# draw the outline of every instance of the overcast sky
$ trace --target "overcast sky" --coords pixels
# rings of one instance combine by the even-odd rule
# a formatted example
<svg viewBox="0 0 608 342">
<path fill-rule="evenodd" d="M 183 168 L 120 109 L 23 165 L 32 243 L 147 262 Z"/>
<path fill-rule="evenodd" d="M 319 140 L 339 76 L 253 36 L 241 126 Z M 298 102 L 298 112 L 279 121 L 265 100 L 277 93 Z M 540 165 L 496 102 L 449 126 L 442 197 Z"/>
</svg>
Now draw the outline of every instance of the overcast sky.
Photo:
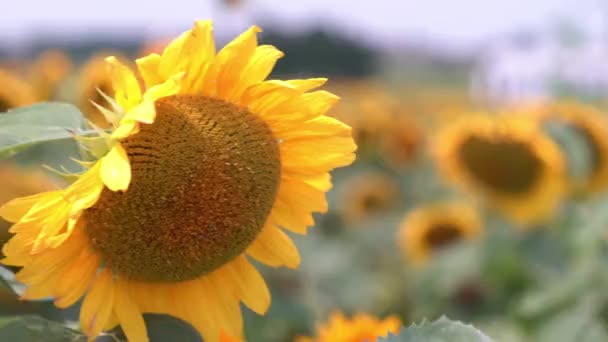
<svg viewBox="0 0 608 342">
<path fill-rule="evenodd" d="M 608 1 L 602 0 L 382 0 L 246 0 L 245 12 L 237 15 L 226 13 L 210 0 L 172 0 L 168 1 L 104 0 L 93 1 L 71 0 L 1 0 L 9 3 L 8 8 L 0 21 L 0 40 L 4 42 L 25 41 L 37 28 L 63 36 L 81 36 L 93 27 L 97 31 L 103 28 L 118 34 L 126 27 L 141 28 L 144 34 L 172 34 L 190 27 L 193 19 L 215 18 L 216 22 L 216 32 L 231 34 L 249 24 L 255 16 L 281 23 L 287 29 L 306 26 L 319 22 L 326 22 L 343 28 L 352 34 L 374 39 L 389 39 L 402 36 L 423 35 L 447 41 L 463 42 L 479 40 L 500 33 L 524 27 L 538 26 L 560 17 L 573 17 L 583 21 L 602 7 L 608 10 Z"/>
</svg>

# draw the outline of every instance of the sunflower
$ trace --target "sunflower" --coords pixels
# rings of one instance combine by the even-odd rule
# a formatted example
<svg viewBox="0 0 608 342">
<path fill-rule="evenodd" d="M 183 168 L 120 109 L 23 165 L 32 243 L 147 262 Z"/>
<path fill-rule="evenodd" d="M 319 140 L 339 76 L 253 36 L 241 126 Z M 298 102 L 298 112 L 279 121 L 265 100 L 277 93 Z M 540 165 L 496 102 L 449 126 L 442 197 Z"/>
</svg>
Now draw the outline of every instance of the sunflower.
<svg viewBox="0 0 608 342">
<path fill-rule="evenodd" d="M 77 94 L 76 103 L 80 109 L 91 122 L 100 127 L 105 128 L 109 126 L 104 116 L 93 103 L 100 104 L 107 104 L 102 93 L 110 96 L 114 96 L 114 90 L 112 85 L 113 81 L 110 74 L 107 71 L 107 63 L 105 59 L 109 54 L 100 53 L 91 57 L 82 67 L 79 73 L 77 84 Z M 119 61 L 124 59 L 120 56 Z"/>
<path fill-rule="evenodd" d="M 419 155 L 423 148 L 425 135 L 422 127 L 414 118 L 410 118 L 405 116 L 402 116 L 395 119 L 391 125 L 381 137 L 380 144 L 380 150 L 385 161 L 391 166 L 398 169 L 410 165 Z"/>
<path fill-rule="evenodd" d="M 332 116 L 344 121 L 352 127 L 353 131 L 353 136 L 360 150 L 365 146 L 367 152 L 373 152 L 381 137 L 392 122 L 392 113 L 394 109 L 395 101 L 387 92 L 384 88 L 372 82 L 367 81 L 363 82 L 348 80 L 333 86 L 335 90 L 345 94 L 344 99 L 333 112 Z"/>
<path fill-rule="evenodd" d="M 540 130 L 532 119 L 516 116 L 508 116 L 494 117 L 477 115 L 462 118 L 440 130 L 433 143 L 434 157 L 443 176 L 453 183 L 480 196 L 490 205 L 501 210 L 513 219 L 521 223 L 530 223 L 545 219 L 552 213 L 563 197 L 565 189 L 565 163 L 559 147 Z"/>
<path fill-rule="evenodd" d="M 582 137 L 586 147 L 588 148 L 590 159 L 590 169 L 586 177 L 570 177 L 571 188 L 574 193 L 597 193 L 605 190 L 608 185 L 608 123 L 602 113 L 592 107 L 572 102 L 560 102 L 543 106 L 531 111 L 538 118 L 541 125 L 552 122 L 560 122 L 572 129 Z"/>
<path fill-rule="evenodd" d="M 265 80 L 282 53 L 272 46 L 257 44 L 257 25 L 248 29 L 216 54 L 210 21 L 197 21 L 194 26 L 169 44 L 161 55 L 152 54 L 136 61 L 145 85 L 145 92 L 131 70 L 112 57 L 108 58 L 115 93 L 110 109 L 99 108 L 114 126 L 111 133 L 103 134 L 95 141 L 79 138 L 86 146 L 99 146 L 102 141 L 109 150 L 91 149 L 99 160 L 82 163 L 88 168 L 68 188 L 12 200 L 0 210 L 2 217 L 16 224 L 10 230 L 17 235 L 4 246 L 5 264 L 24 267 L 15 277 L 27 286 L 23 299 L 54 297 L 56 307 L 68 307 L 83 297 L 80 315 L 81 329 L 91 338 L 120 324 L 130 341 L 148 341 L 142 313 L 169 314 L 192 324 L 207 341 L 219 341 L 221 329 L 234 338 L 242 338 L 241 302 L 259 314 L 265 313 L 270 303 L 270 294 L 264 280 L 252 264 L 250 258 L 271 266 L 296 268 L 300 261 L 297 249 L 283 229 L 302 234 L 314 223 L 311 213 L 327 211 L 325 192 L 331 188 L 329 170 L 352 163 L 356 148 L 347 125 L 324 115 L 339 98 L 327 91 L 309 91 L 325 83 L 325 79 L 288 80 Z"/>
<path fill-rule="evenodd" d="M 340 193 L 338 202 L 339 204 L 338 211 L 344 222 L 351 223 L 356 223 L 366 219 L 376 214 L 382 213 L 393 207 L 399 196 L 398 184 L 386 175 L 378 172 L 366 172 L 351 177 L 345 181 Z"/>
<path fill-rule="evenodd" d="M 446 202 L 416 208 L 406 216 L 400 227 L 398 235 L 398 243 L 406 256 L 412 263 L 420 265 L 427 261 L 437 250 L 461 241 L 468 240 L 479 236 L 482 232 L 482 222 L 476 209 L 469 205 L 458 202 Z"/>
<path fill-rule="evenodd" d="M 387 337 L 389 333 L 398 334 L 402 325 L 400 319 L 396 316 L 390 316 L 382 320 L 370 315 L 362 313 L 355 314 L 351 319 L 346 318 L 341 312 L 336 311 L 331 314 L 327 323 L 319 326 L 318 325 L 316 338 L 298 338 L 296 342 L 360 342 L 375 341 L 380 337 Z"/>
<path fill-rule="evenodd" d="M 10 109 L 30 105 L 36 102 L 35 94 L 29 84 L 15 75 L 7 71 L 0 69 L 0 84 L 3 84 L 0 88 L 0 113 L 8 111 Z"/>
<path fill-rule="evenodd" d="M 62 51 L 56 50 L 49 50 L 42 53 L 33 64 L 30 69 L 30 73 L 29 80 L 38 100 L 45 101 L 55 98 L 60 84 L 68 75 L 72 69 L 72 63 L 70 57 Z"/>
</svg>

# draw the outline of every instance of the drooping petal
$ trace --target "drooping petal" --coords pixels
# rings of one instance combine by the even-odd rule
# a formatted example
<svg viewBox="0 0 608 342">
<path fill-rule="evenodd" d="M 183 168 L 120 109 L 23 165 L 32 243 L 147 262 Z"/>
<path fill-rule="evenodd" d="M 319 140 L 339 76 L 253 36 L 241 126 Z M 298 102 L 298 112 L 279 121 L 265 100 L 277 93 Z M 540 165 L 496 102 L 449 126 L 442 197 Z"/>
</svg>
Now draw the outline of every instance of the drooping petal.
<svg viewBox="0 0 608 342">
<path fill-rule="evenodd" d="M 112 271 L 106 268 L 104 268 L 93 281 L 91 286 L 85 297 L 80 310 L 80 321 L 81 329 L 90 337 L 96 337 L 95 332 L 99 333 L 109 317 L 112 311 L 113 298 L 115 294 L 115 288 Z"/>
<path fill-rule="evenodd" d="M 96 273 L 99 265 L 99 257 L 87 249 L 84 249 L 81 253 L 71 264 L 66 270 L 64 274 L 58 282 L 55 289 L 55 295 L 56 297 L 54 303 L 58 308 L 66 308 L 72 305 L 82 297 L 84 293 L 88 288 Z"/>
<path fill-rule="evenodd" d="M 126 191 L 131 181 L 131 168 L 127 153 L 121 144 L 117 143 L 103 159 L 101 159 L 101 167 L 100 172 L 103 183 L 112 191 Z"/>
<path fill-rule="evenodd" d="M 51 192 L 46 192 L 24 197 L 17 198 L 10 201 L 3 205 L 0 209 L 0 216 L 6 220 L 10 222 L 17 222 L 23 218 L 32 208 L 36 204 L 40 201 L 49 198 L 54 198 L 62 192 L 60 191 L 53 191 Z"/>
<path fill-rule="evenodd" d="M 129 341 L 145 342 L 149 341 L 145 324 L 142 313 L 136 303 L 130 298 L 128 288 L 128 281 L 118 277 L 116 284 L 114 302 L 114 311 L 123 330 Z"/>
<path fill-rule="evenodd" d="M 247 306 L 255 312 L 262 315 L 266 313 L 270 305 L 271 299 L 269 290 L 262 276 L 248 260 L 245 256 L 238 256 L 235 260 L 218 270 L 222 272 L 225 277 L 226 281 L 230 282 L 235 288 L 238 295 Z"/>
<path fill-rule="evenodd" d="M 267 224 L 262 230 L 254 242 L 247 248 L 247 253 L 259 261 L 273 267 L 285 266 L 291 268 L 297 268 L 300 263 L 300 256 L 296 247 L 292 240 L 282 231 L 273 225 Z"/>
<path fill-rule="evenodd" d="M 105 59 L 110 66 L 110 70 L 114 91 L 114 97 L 116 101 L 121 107 L 123 110 L 127 111 L 137 104 L 141 101 L 141 90 L 138 82 L 133 72 L 116 58 L 112 56 Z"/>
</svg>

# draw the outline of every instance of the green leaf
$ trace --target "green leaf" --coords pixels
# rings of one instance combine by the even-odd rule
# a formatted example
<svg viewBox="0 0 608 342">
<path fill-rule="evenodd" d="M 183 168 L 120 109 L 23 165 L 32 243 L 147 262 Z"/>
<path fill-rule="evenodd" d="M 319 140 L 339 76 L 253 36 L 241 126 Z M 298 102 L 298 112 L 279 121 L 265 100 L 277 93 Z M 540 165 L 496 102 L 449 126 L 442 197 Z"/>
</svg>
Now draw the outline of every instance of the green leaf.
<svg viewBox="0 0 608 342">
<path fill-rule="evenodd" d="M 61 103 L 43 103 L 29 107 L 17 109 L 4 114 L 0 115 L 0 159 L 6 159 L 28 148 L 41 143 L 49 141 L 71 141 L 75 146 L 76 142 L 73 140 L 74 134 L 83 134 L 84 120 L 82 115 L 78 109 L 72 105 Z"/>
<path fill-rule="evenodd" d="M 377 341 L 388 342 L 475 342 L 493 342 L 490 338 L 474 327 L 458 321 L 453 321 L 445 317 L 442 317 L 436 321 L 431 323 L 423 323 L 419 325 L 414 325 L 402 329 L 398 335 L 392 335 L 386 338 L 381 338 Z"/>
<path fill-rule="evenodd" d="M 82 129 L 84 122 L 83 117 L 80 111 L 74 106 L 70 104 L 57 102 L 49 102 L 37 104 L 27 107 L 15 109 L 0 115 L 0 126 L 16 125 L 39 126 L 51 126 L 68 128 L 73 129 Z"/>
<path fill-rule="evenodd" d="M 62 323 L 47 320 L 39 316 L 30 316 L 0 317 L 0 341 L 24 342 L 33 341 L 60 342 L 68 342 L 87 341 L 86 337 L 80 333 L 67 327 Z"/>
</svg>

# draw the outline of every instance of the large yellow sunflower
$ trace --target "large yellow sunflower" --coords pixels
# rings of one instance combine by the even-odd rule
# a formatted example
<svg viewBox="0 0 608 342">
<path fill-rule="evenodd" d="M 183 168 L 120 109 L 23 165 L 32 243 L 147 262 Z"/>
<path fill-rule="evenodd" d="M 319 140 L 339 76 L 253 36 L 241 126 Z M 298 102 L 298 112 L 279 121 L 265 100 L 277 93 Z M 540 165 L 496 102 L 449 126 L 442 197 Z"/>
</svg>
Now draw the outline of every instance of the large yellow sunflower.
<svg viewBox="0 0 608 342">
<path fill-rule="evenodd" d="M 16 278 L 27 285 L 24 300 L 54 296 L 56 307 L 68 307 L 84 296 L 80 313 L 81 329 L 92 338 L 120 323 L 130 341 L 148 341 L 142 313 L 165 313 L 188 321 L 209 341 L 219 341 L 221 329 L 234 338 L 243 337 L 240 301 L 259 314 L 265 313 L 270 303 L 270 295 L 264 280 L 251 263 L 250 257 L 270 266 L 298 267 L 300 260 L 297 249 L 283 229 L 304 235 L 313 222 L 312 213 L 327 211 L 325 192 L 331 188 L 329 170 L 352 163 L 355 149 L 349 126 L 324 115 L 338 99 L 326 91 L 309 91 L 325 83 L 325 78 L 287 81 L 265 80 L 282 53 L 272 46 L 257 44 L 258 27 L 252 26 L 216 54 L 210 21 L 197 21 L 194 26 L 169 44 L 161 55 L 152 54 L 136 61 L 145 84 L 145 93 L 132 72 L 114 58 L 108 58 L 114 83 L 112 110 L 101 109 L 115 127 L 109 135 L 102 138 L 110 150 L 95 162 L 85 163 L 89 169 L 66 189 L 13 200 L 0 209 L 1 216 L 15 224 L 10 230 L 17 235 L 4 246 L 5 264 L 23 266 Z M 100 145 L 84 140 L 90 147 Z"/>
<path fill-rule="evenodd" d="M 401 328 L 401 320 L 396 316 L 390 316 L 382 320 L 370 315 L 362 313 L 355 314 L 351 319 L 346 318 L 341 312 L 337 311 L 331 314 L 327 323 L 317 327 L 317 336 L 313 338 L 302 337 L 295 340 L 298 342 L 359 342 L 376 341 L 379 337 L 387 337 L 389 333 L 398 334 Z"/>
<path fill-rule="evenodd" d="M 408 213 L 401 225 L 398 235 L 398 243 L 407 259 L 418 265 L 424 264 L 436 251 L 451 244 L 477 237 L 482 233 L 483 225 L 476 209 L 469 205 L 457 202 L 448 202 L 419 207 Z"/>
<path fill-rule="evenodd" d="M 569 177 L 572 192 L 589 193 L 597 193 L 605 190 L 608 185 L 608 123 L 603 113 L 601 113 L 593 107 L 572 102 L 560 102 L 546 105 L 539 108 L 532 109 L 532 114 L 538 118 L 541 125 L 547 123 L 555 121 L 563 123 L 574 130 L 581 135 L 589 152 L 591 159 L 590 171 L 588 175 L 582 179 L 578 177 Z"/>
<path fill-rule="evenodd" d="M 30 105 L 36 102 L 36 97 L 34 92 L 29 84 L 17 76 L 7 71 L 0 69 L 0 113 L 8 111 L 10 109 Z"/>
<path fill-rule="evenodd" d="M 434 154 L 441 172 L 451 182 L 481 197 L 488 204 L 501 210 L 517 222 L 530 223 L 548 218 L 564 196 L 566 169 L 562 154 L 558 146 L 540 130 L 531 118 L 512 116 L 493 117 L 486 115 L 476 115 L 463 118 L 447 126 L 438 133 L 433 144 Z"/>
</svg>

